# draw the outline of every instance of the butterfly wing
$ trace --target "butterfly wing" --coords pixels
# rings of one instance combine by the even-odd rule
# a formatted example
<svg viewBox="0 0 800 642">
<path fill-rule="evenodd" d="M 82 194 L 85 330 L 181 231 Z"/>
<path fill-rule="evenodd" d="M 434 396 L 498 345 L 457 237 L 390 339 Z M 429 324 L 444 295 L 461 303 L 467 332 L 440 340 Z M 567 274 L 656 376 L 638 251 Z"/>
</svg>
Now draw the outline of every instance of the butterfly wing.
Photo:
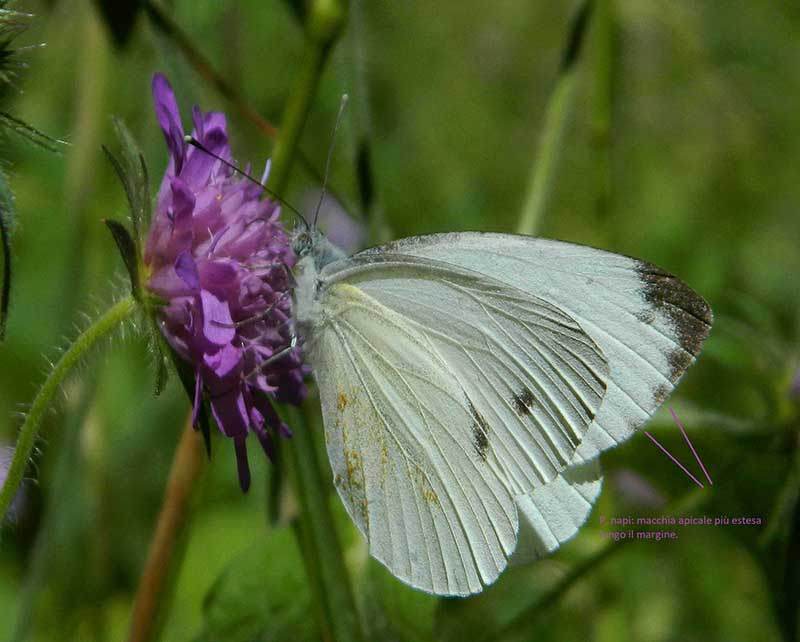
<svg viewBox="0 0 800 642">
<path fill-rule="evenodd" d="M 550 481 L 567 466 L 602 403 L 609 371 L 601 350 L 570 316 L 542 299 L 481 274 L 435 261 L 386 255 L 363 260 L 355 257 L 346 262 L 346 267 L 327 277 L 329 283 L 346 283 L 398 314 L 425 336 L 467 396 L 482 427 L 481 438 L 497 453 L 510 492 L 518 496 Z M 486 447 L 476 442 L 475 448 Z"/>
<path fill-rule="evenodd" d="M 602 489 L 602 473 L 599 460 L 595 460 L 571 467 L 561 473 L 553 480 L 529 493 L 517 497 L 515 501 L 519 511 L 520 526 L 517 546 L 511 559 L 512 564 L 528 563 L 549 555 L 559 548 L 561 544 L 572 538 L 586 521 Z"/>
<path fill-rule="evenodd" d="M 473 445 L 476 423 L 465 394 L 425 337 L 403 318 L 354 287 L 340 283 L 326 289 L 323 300 L 325 316 L 315 330 L 309 353 L 320 390 L 327 448 L 337 490 L 354 522 L 367 538 L 371 554 L 389 568 L 394 575 L 413 586 L 436 594 L 463 595 L 480 591 L 483 585 L 493 582 L 506 565 L 515 543 L 518 526 L 516 509 L 493 452 L 480 453 Z"/>
<path fill-rule="evenodd" d="M 368 538 L 371 553 L 398 577 L 419 588 L 440 594 L 468 594 L 495 580 L 515 547 L 518 518 L 514 498 L 550 482 L 566 467 L 602 402 L 608 370 L 599 348 L 569 316 L 542 300 L 475 273 L 420 260 L 363 264 L 348 259 L 335 277 L 322 281 L 320 302 L 323 313 L 311 335 L 309 356 L 320 388 L 327 445 L 336 487 L 355 522 Z"/>
<path fill-rule="evenodd" d="M 650 264 L 582 246 L 509 235 L 466 233 L 410 238 L 326 266 L 319 279 L 322 316 L 311 337 L 311 359 L 320 386 L 329 452 L 337 487 L 351 515 L 368 538 L 372 554 L 404 581 L 437 594 L 467 594 L 494 580 L 505 565 L 520 528 L 520 549 L 514 560 L 535 558 L 550 552 L 574 534 L 589 513 L 602 485 L 594 460 L 601 451 L 628 438 L 666 398 L 697 354 L 711 326 L 711 313 L 703 299 L 677 279 Z"/>
<path fill-rule="evenodd" d="M 573 464 L 591 460 L 601 452 L 629 438 L 667 398 L 682 375 L 693 362 L 710 330 L 712 319 L 711 310 L 704 300 L 680 280 L 657 267 L 643 261 L 579 245 L 515 235 L 467 232 L 413 237 L 357 254 L 354 259 L 367 263 L 385 261 L 387 256 L 403 257 L 403 261 L 432 260 L 457 268 L 469 269 L 545 300 L 574 319 L 600 348 L 608 363 L 610 374 L 602 405 L 573 459 Z"/>
</svg>

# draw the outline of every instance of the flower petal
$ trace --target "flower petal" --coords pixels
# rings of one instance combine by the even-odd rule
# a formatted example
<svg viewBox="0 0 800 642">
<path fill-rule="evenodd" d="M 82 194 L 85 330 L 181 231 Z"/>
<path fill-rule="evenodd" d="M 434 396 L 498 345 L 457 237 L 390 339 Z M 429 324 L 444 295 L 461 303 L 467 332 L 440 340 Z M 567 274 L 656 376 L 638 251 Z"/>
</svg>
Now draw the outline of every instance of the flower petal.
<svg viewBox="0 0 800 642">
<path fill-rule="evenodd" d="M 203 358 L 203 362 L 216 381 L 208 381 L 206 382 L 212 390 L 220 387 L 219 382 L 223 388 L 227 387 L 231 384 L 224 381 L 227 379 L 238 378 L 242 368 L 242 350 L 230 344 L 226 344 L 219 351 L 206 353 Z"/>
<path fill-rule="evenodd" d="M 163 132 L 175 166 L 175 174 L 180 173 L 186 145 L 178 107 L 173 90 L 170 84 L 162 74 L 155 73 L 152 80 L 152 89 L 157 120 Z"/>
<path fill-rule="evenodd" d="M 204 289 L 200 293 L 203 316 L 203 336 L 213 344 L 222 346 L 230 343 L 236 334 L 228 303 L 219 299 L 212 293 Z"/>
<path fill-rule="evenodd" d="M 190 220 L 195 206 L 196 199 L 194 193 L 186 181 L 178 177 L 173 177 L 170 181 L 172 200 L 173 221 L 176 227 L 185 228 Z"/>
<path fill-rule="evenodd" d="M 178 256 L 175 262 L 174 267 L 175 271 L 181 280 L 192 290 L 199 290 L 200 282 L 197 266 L 192 256 L 190 251 L 184 250 Z"/>
<path fill-rule="evenodd" d="M 213 416 L 222 432 L 228 437 L 243 436 L 247 434 L 249 419 L 243 394 L 241 389 L 238 387 L 222 395 L 210 399 Z"/>
</svg>

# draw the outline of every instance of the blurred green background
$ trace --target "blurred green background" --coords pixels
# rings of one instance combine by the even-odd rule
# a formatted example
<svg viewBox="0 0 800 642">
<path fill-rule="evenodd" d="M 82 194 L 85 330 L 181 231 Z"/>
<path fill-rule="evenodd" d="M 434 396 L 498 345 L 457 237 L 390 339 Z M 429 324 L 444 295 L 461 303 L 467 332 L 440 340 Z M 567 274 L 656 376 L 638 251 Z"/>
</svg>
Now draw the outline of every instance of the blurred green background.
<svg viewBox="0 0 800 642">
<path fill-rule="evenodd" d="M 576 69 L 576 91 L 539 234 L 641 257 L 679 275 L 709 301 L 718 319 L 704 352 L 667 405 L 676 409 L 716 483 L 698 498 L 690 481 L 641 434 L 602 458 L 607 477 L 600 503 L 578 536 L 547 561 L 510 569 L 482 595 L 465 600 L 441 600 L 407 589 L 371 560 L 335 496 L 330 496 L 370 640 L 583 640 L 623 642 L 785 640 L 800 596 L 798 403 L 789 390 L 800 361 L 800 179 L 800 4 L 787 0 L 767 2 L 599 0 Z M 579 2 L 465 1 L 454 3 L 358 3 L 326 69 L 300 147 L 313 166 L 322 170 L 342 92 L 353 97 L 334 156 L 331 184 L 348 211 L 363 215 L 357 168 L 369 168 L 373 186 L 372 217 L 383 213 L 393 236 L 464 229 L 514 231 L 520 216 L 570 27 Z M 150 77 L 157 70 L 169 75 L 187 123 L 191 104 L 228 111 L 234 155 L 260 167 L 274 143 L 207 83 L 145 11 L 115 23 L 128 40 L 115 42 L 97 2 L 19 2 L 15 8 L 34 14 L 18 44 L 47 44 L 18 54 L 25 63 L 0 106 L 69 145 L 60 156 L 40 150 L 11 134 L 3 139 L 1 157 L 16 199 L 15 280 L 7 339 L 0 350 L 0 441 L 12 445 L 23 411 L 60 347 L 126 287 L 121 262 L 101 217 L 125 217 L 124 193 L 99 145 L 118 148 L 109 117 L 122 116 L 143 147 L 155 188 L 168 158 L 151 106 Z M 5 527 L 0 545 L 0 640 L 124 640 L 134 594 L 188 402 L 175 381 L 156 399 L 144 340 L 130 329 L 90 357 L 65 388 L 58 410 L 49 417 L 12 525 Z M 216 440 L 164 630 L 165 641 L 317 640 L 310 592 L 291 527 L 269 525 L 269 467 L 253 449 L 254 485 L 246 496 L 238 490 L 231 444 Z M 164 6 L 193 44 L 260 114 L 277 125 L 304 48 L 301 2 L 180 0 Z M 633 543 L 583 569 L 604 546 L 599 516 L 646 514 L 689 498 L 693 514 L 762 517 L 763 527 L 686 529 L 675 542 Z M 693 470 L 697 468 L 665 407 L 652 422 L 650 430 Z M 317 181 L 297 166 L 287 199 L 302 204 Z M 573 572 L 575 582 L 541 600 Z"/>
</svg>

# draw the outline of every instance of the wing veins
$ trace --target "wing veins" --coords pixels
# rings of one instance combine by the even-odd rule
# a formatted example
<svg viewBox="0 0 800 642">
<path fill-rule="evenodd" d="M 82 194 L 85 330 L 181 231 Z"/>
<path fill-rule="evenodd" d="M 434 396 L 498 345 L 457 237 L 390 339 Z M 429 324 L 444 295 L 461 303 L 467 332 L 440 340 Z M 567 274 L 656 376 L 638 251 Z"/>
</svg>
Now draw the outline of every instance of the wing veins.
<svg viewBox="0 0 800 642">
<path fill-rule="evenodd" d="M 404 447 L 388 427 L 389 423 L 379 409 L 361 372 L 358 368 L 346 337 L 334 321 L 332 326 L 346 350 L 347 356 L 366 393 L 377 416 L 381 418 L 384 426 L 400 452 L 410 480 L 413 474 L 409 462 L 410 460 L 417 469 L 422 471 L 429 485 L 430 480 L 425 472 L 419 465 L 414 458 L 407 454 Z M 441 561 L 447 577 L 448 589 L 451 584 L 450 570 L 445 560 L 445 555 L 443 546 L 431 508 L 426 505 L 426 509 L 431 517 L 431 522 L 438 546 Z M 417 493 L 411 493 L 417 509 L 421 532 L 426 532 L 420 510 L 420 503 L 417 497 Z M 406 545 L 409 552 L 409 563 L 411 559 L 410 544 L 407 533 L 405 533 Z M 388 508 L 387 510 L 387 529 L 391 541 L 391 523 L 388 518 Z M 448 519 L 448 528 L 455 543 L 455 537 Z M 425 549 L 430 562 L 430 551 L 426 543 Z M 375 376 L 370 373 L 373 380 Z"/>
</svg>

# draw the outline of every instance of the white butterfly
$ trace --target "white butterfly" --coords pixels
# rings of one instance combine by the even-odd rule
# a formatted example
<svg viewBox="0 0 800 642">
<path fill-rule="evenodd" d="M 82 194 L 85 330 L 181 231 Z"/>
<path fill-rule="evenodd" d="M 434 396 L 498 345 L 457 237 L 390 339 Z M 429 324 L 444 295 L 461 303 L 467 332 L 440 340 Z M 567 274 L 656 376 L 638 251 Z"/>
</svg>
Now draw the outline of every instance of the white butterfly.
<svg viewBox="0 0 800 642">
<path fill-rule="evenodd" d="M 398 578 L 416 588 L 440 595 L 468 595 L 494 582 L 510 561 L 534 559 L 553 551 L 582 525 L 601 489 L 598 453 L 629 438 L 656 410 L 697 355 L 713 320 L 707 303 L 680 280 L 646 262 L 578 245 L 506 234 L 456 233 L 408 238 L 347 257 L 314 230 L 296 236 L 295 319 L 320 390 L 327 447 L 336 488 L 352 519 L 368 540 L 370 553 Z"/>
</svg>

